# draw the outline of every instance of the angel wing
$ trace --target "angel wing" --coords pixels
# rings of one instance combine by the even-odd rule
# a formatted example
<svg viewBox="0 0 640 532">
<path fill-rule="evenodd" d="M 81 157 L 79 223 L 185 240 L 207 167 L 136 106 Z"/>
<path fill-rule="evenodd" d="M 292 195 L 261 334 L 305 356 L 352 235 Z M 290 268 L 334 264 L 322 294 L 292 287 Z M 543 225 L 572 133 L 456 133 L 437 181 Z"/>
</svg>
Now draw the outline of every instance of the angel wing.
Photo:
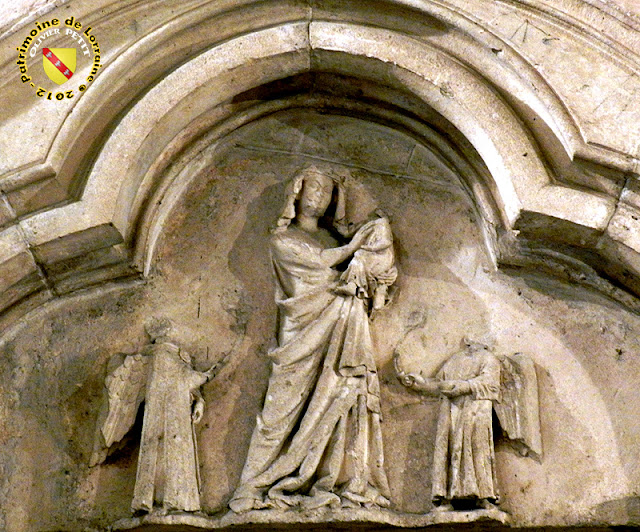
<svg viewBox="0 0 640 532">
<path fill-rule="evenodd" d="M 124 361 L 108 374 L 105 380 L 105 386 L 107 393 L 107 400 L 103 406 L 103 411 L 98 420 L 98 425 L 94 450 L 90 464 L 92 466 L 103 462 L 106 458 L 110 447 L 115 443 L 120 441 L 133 426 L 140 405 L 144 399 L 151 358 L 143 354 L 126 355 Z M 122 359 L 122 355 L 115 355 L 115 360 Z M 113 358 L 109 366 L 114 367 Z"/>
<path fill-rule="evenodd" d="M 524 456 L 531 456 L 539 460 L 542 455 L 542 449 L 539 414 L 538 386 L 534 363 L 526 354 L 518 353 L 511 356 L 499 357 L 501 362 L 501 382 L 502 400 L 493 404 L 504 433 Z"/>
</svg>

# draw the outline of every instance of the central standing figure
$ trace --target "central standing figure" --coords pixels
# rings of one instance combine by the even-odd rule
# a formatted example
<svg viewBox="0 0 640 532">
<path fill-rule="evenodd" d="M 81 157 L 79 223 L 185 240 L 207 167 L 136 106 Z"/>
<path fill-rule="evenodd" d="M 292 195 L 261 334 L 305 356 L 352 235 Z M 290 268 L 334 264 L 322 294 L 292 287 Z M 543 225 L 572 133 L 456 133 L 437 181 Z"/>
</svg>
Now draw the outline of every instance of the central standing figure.
<svg viewBox="0 0 640 532">
<path fill-rule="evenodd" d="M 341 246 L 328 230 L 317 223 L 326 215 L 335 192 L 338 196 L 334 226 L 344 227 L 344 192 L 341 185 L 313 166 L 302 171 L 289 185 L 283 213 L 271 240 L 271 250 L 276 282 L 276 300 L 279 310 L 278 347 L 270 353 L 272 368 L 263 408 L 258 416 L 239 486 L 228 505 L 236 512 L 267 508 L 301 507 L 308 509 L 329 505 L 347 508 L 389 506 L 389 488 L 384 466 L 380 420 L 380 392 L 367 311 L 368 300 L 336 292 L 341 276 L 336 266 L 348 260 L 367 241 L 373 222 L 361 226 L 348 244 Z"/>
</svg>

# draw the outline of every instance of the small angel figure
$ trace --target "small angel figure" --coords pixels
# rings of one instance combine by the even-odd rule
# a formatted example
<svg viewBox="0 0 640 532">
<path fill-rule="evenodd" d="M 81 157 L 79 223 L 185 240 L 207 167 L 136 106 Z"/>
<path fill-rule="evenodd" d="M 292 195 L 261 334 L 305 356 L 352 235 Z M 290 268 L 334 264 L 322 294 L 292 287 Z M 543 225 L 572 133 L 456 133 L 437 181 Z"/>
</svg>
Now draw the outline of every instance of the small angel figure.
<svg viewBox="0 0 640 532">
<path fill-rule="evenodd" d="M 538 458 L 542 455 L 538 407 L 537 379 L 532 359 L 520 353 L 502 357 L 495 356 L 484 344 L 464 338 L 464 349 L 450 357 L 438 372 L 435 378 L 426 378 L 416 373 L 407 374 L 399 369 L 396 357 L 396 371 L 401 382 L 417 392 L 441 397 L 441 403 L 438 417 L 432 476 L 432 499 L 437 511 L 453 511 L 455 501 L 470 501 L 479 509 L 496 510 L 500 500 L 496 478 L 493 433 L 493 410 L 495 410 L 504 434 L 522 454 Z"/>
<path fill-rule="evenodd" d="M 200 510 L 199 473 L 195 425 L 201 421 L 204 411 L 204 402 L 199 388 L 213 377 L 215 366 L 205 373 L 192 370 L 190 356 L 170 339 L 171 327 L 170 320 L 153 318 L 146 324 L 145 329 L 151 341 L 141 353 L 126 356 L 121 364 L 108 374 L 105 383 L 108 394 L 108 400 L 99 419 L 94 450 L 90 465 L 95 466 L 105 461 L 110 447 L 122 439 L 134 424 L 140 404 L 144 401 L 145 406 L 134 494 L 131 506 L 133 513 L 150 512 L 156 507 L 161 514 L 173 511 L 194 512 Z"/>
<path fill-rule="evenodd" d="M 393 248 L 393 237 L 389 221 L 382 213 L 376 213 L 379 217 L 363 225 L 361 230 L 368 230 L 368 236 L 359 250 L 355 252 L 347 268 L 340 277 L 341 284 L 336 288 L 336 293 L 356 296 L 362 299 L 367 298 L 372 298 L 372 309 L 377 310 L 383 309 L 386 301 L 388 288 L 395 282 L 397 275 L 397 270 L 395 266 L 395 256 Z"/>
</svg>

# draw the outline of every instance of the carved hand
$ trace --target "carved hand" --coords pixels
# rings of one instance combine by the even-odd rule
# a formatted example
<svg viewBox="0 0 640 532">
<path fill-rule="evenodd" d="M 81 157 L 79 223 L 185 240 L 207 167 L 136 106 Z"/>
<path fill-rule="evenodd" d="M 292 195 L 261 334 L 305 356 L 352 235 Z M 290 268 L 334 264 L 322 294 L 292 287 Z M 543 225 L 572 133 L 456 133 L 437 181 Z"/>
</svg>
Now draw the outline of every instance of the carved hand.
<svg viewBox="0 0 640 532">
<path fill-rule="evenodd" d="M 403 385 L 410 388 L 413 388 L 415 384 L 417 379 L 415 378 L 421 378 L 420 375 L 414 374 L 415 373 L 412 373 L 408 374 L 403 374 L 403 375 L 399 377 Z"/>
<path fill-rule="evenodd" d="M 466 381 L 443 381 L 438 384 L 439 392 L 448 397 L 455 397 L 471 393 L 471 388 L 470 384 Z"/>
<path fill-rule="evenodd" d="M 377 276 L 377 279 L 379 283 L 381 283 L 391 285 L 396 280 L 397 276 L 397 272 L 394 267 L 392 269 L 382 273 Z"/>
<path fill-rule="evenodd" d="M 209 381 L 215 377 L 220 363 L 216 363 L 212 365 L 210 369 L 205 372 L 207 376 L 207 380 Z"/>
<path fill-rule="evenodd" d="M 360 228 L 355 234 L 349 244 L 355 251 L 361 247 L 368 237 L 371 231 L 371 224 L 366 224 Z"/>
<path fill-rule="evenodd" d="M 198 424 L 202 419 L 204 412 L 204 401 L 200 400 L 197 400 L 194 405 L 192 415 L 192 420 L 194 424 Z"/>
<path fill-rule="evenodd" d="M 428 395 L 438 395 L 439 391 L 438 383 L 433 378 L 426 378 L 419 374 L 414 373 L 400 375 L 400 379 L 402 384 L 418 392 Z"/>
</svg>

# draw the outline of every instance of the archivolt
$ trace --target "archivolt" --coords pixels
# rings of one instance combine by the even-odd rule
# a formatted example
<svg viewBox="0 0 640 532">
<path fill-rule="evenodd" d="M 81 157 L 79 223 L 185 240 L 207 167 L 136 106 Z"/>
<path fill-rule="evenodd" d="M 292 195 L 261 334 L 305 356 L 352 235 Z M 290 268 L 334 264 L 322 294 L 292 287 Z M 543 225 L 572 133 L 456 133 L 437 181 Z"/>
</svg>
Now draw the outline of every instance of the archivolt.
<svg viewBox="0 0 640 532">
<path fill-rule="evenodd" d="M 323 106 L 335 112 L 353 113 L 401 128 L 437 147 L 463 176 L 486 224 L 490 248 L 497 262 L 522 265 L 543 263 L 552 272 L 578 271 L 578 277 L 635 307 L 635 300 L 602 281 L 592 268 L 617 278 L 634 291 L 637 283 L 625 271 L 637 260 L 634 252 L 606 232 L 618 199 L 559 184 L 557 174 L 568 167 L 582 139 L 563 106 L 526 63 L 503 42 L 508 58 L 498 61 L 487 42 L 474 39 L 470 21 L 429 4 L 434 23 L 431 36 L 403 30 L 397 20 L 392 28 L 370 23 L 306 19 L 290 20 L 236 35 L 197 54 L 158 81 L 149 80 L 149 89 L 104 130 L 108 136 L 101 142 L 88 142 L 95 154 L 64 151 L 67 146 L 78 146 L 84 130 L 95 139 L 96 129 L 89 118 L 97 116 L 122 83 L 122 65 L 130 51 L 103 72 L 92 89 L 95 95 L 82 101 L 60 131 L 49 162 L 57 171 L 76 173 L 78 198 L 62 206 L 27 217 L 0 235 L 9 245 L 2 258 L 10 280 L 3 304 L 6 308 L 32 294 L 40 293 L 39 301 L 95 283 L 149 270 L 156 242 L 172 206 L 190 181 L 185 165 L 190 153 L 213 143 L 242 124 L 283 108 Z M 311 90 L 277 96 L 252 91 L 280 80 L 292 80 L 309 73 L 319 73 L 316 81 L 344 75 L 361 83 L 357 91 Z M 27 283 L 15 266 L 30 263 L 22 272 L 33 275 Z M 150 48 L 149 36 L 139 47 Z"/>
</svg>

